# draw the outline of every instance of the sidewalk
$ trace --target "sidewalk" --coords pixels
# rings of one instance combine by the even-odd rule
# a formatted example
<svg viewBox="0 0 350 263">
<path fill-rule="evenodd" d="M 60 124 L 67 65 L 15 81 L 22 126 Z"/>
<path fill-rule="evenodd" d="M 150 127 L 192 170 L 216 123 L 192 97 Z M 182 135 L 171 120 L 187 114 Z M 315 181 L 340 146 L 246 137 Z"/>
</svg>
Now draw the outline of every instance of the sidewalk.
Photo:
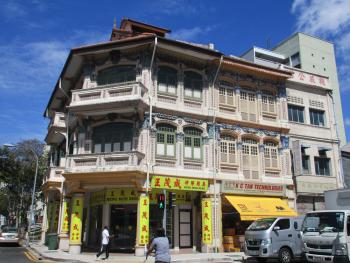
<svg viewBox="0 0 350 263">
<path fill-rule="evenodd" d="M 59 250 L 50 250 L 45 246 L 31 243 L 30 246 L 35 255 L 36 253 L 38 258 L 46 259 L 50 259 L 55 261 L 64 262 L 77 262 L 75 263 L 84 262 L 99 262 L 138 263 L 154 262 L 154 257 L 149 257 L 146 262 L 144 257 L 137 257 L 132 254 L 128 254 L 110 253 L 110 256 L 108 260 L 102 260 L 104 255 L 101 256 L 99 260 L 95 260 L 95 253 L 91 253 L 85 252 L 81 254 L 77 255 L 70 255 L 69 253 Z M 241 261 L 244 256 L 244 252 L 237 252 L 233 253 L 186 253 L 182 254 L 178 253 L 171 253 L 172 262 L 180 263 L 203 262 L 228 262 Z"/>
</svg>

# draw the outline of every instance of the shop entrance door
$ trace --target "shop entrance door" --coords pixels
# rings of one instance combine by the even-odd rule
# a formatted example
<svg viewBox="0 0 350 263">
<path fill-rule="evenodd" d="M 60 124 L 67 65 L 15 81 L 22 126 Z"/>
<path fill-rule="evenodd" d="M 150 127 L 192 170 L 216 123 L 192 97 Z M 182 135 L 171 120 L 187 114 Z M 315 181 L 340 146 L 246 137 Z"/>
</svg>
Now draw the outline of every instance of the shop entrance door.
<svg viewBox="0 0 350 263">
<path fill-rule="evenodd" d="M 134 249 L 136 237 L 137 212 L 137 205 L 111 205 L 110 226 L 110 234 L 115 236 L 110 239 L 110 248 L 115 251 L 124 251 L 126 252 L 131 251 Z"/>
<path fill-rule="evenodd" d="M 182 248 L 191 248 L 192 246 L 192 210 L 190 209 L 180 209 L 179 212 L 179 247 Z"/>
</svg>

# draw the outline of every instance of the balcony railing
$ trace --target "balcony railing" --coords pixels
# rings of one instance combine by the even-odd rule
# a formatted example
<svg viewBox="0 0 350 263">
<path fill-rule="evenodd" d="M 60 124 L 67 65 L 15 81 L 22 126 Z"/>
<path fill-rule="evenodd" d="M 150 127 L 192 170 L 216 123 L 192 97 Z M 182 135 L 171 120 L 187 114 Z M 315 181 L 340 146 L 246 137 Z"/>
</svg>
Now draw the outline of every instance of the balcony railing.
<svg viewBox="0 0 350 263">
<path fill-rule="evenodd" d="M 64 167 L 58 167 L 52 166 L 47 169 L 43 182 L 44 181 L 43 183 L 52 182 L 62 182 L 63 176 L 62 178 L 62 174 L 64 171 Z"/>
<path fill-rule="evenodd" d="M 53 127 L 61 128 L 65 128 L 66 126 L 66 118 L 64 113 L 59 112 L 55 112 L 55 114 L 53 118 L 51 120 L 48 126 L 48 130 L 49 129 Z"/>
<path fill-rule="evenodd" d="M 147 91 L 146 87 L 140 82 L 129 82 L 125 83 L 116 83 L 107 85 L 99 86 L 92 88 L 86 89 L 72 90 L 72 100 L 70 106 L 72 107 L 79 106 L 83 106 L 91 104 L 103 104 L 107 103 L 123 101 L 123 102 L 128 101 L 140 100 L 144 97 Z"/>
<path fill-rule="evenodd" d="M 141 166 L 141 162 L 144 157 L 143 153 L 136 151 L 132 151 L 128 152 L 99 153 L 72 155 L 68 157 L 67 170 L 68 173 L 91 172 L 100 172 L 119 171 L 138 170 Z"/>
</svg>

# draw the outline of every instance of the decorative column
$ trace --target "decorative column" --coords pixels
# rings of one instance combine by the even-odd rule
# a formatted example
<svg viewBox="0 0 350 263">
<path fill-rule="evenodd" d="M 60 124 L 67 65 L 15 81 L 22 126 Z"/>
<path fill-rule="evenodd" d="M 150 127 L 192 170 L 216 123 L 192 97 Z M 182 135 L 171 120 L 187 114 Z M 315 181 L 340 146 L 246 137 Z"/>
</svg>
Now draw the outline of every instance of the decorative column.
<svg viewBox="0 0 350 263">
<path fill-rule="evenodd" d="M 265 146 L 262 139 L 260 139 L 259 150 L 259 164 L 260 162 L 259 169 L 259 174 L 263 175 L 264 177 L 265 175 L 265 154 L 264 149 L 265 151 Z M 260 178 L 261 180 L 261 175 Z"/>
<path fill-rule="evenodd" d="M 262 111 L 262 94 L 261 90 L 258 90 L 257 93 L 257 120 L 259 120 L 259 122 L 263 120 Z"/>
<path fill-rule="evenodd" d="M 48 221 L 47 223 L 48 217 L 48 198 L 49 197 L 45 196 L 45 204 L 44 209 L 43 220 L 41 236 L 41 244 L 45 244 L 46 243 L 45 240 L 48 229 Z"/>
<path fill-rule="evenodd" d="M 146 249 L 146 245 L 148 244 L 150 235 L 149 226 L 149 220 L 150 210 L 149 212 L 150 203 L 149 196 L 146 195 L 146 193 L 141 193 L 140 197 L 139 197 L 137 213 L 137 226 L 136 239 L 135 252 L 135 256 L 141 256 L 145 255 Z"/>
<path fill-rule="evenodd" d="M 70 206 L 71 198 L 68 196 L 64 196 L 66 197 L 63 197 L 61 213 L 61 224 L 59 238 L 59 249 L 66 251 L 70 250 L 69 249 L 69 218 Z"/>
<path fill-rule="evenodd" d="M 69 253 L 74 255 L 82 253 L 81 252 L 81 248 L 82 242 L 81 244 L 82 230 L 83 211 L 84 193 L 80 192 L 76 193 L 74 193 L 73 196 L 71 206 L 72 206 L 71 213 L 70 227 L 69 244 Z"/>
</svg>

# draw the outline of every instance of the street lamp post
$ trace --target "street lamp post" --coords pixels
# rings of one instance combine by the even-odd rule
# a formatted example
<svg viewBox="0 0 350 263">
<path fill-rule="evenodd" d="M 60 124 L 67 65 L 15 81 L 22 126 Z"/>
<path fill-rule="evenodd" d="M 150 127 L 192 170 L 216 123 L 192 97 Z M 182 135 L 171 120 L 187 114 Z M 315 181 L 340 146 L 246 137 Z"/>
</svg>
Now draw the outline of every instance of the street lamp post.
<svg viewBox="0 0 350 263">
<path fill-rule="evenodd" d="M 28 230 L 28 236 L 26 242 L 26 246 L 29 247 L 29 236 L 31 228 L 33 224 L 34 210 L 34 205 L 35 193 L 36 185 L 38 170 L 39 159 L 38 156 L 33 149 L 29 148 L 28 148 L 33 154 L 36 160 L 36 165 L 35 172 L 34 183 L 32 193 L 32 197 L 30 211 L 30 218 Z M 15 145 L 9 144 L 4 144 L 5 147 L 16 147 Z"/>
</svg>

